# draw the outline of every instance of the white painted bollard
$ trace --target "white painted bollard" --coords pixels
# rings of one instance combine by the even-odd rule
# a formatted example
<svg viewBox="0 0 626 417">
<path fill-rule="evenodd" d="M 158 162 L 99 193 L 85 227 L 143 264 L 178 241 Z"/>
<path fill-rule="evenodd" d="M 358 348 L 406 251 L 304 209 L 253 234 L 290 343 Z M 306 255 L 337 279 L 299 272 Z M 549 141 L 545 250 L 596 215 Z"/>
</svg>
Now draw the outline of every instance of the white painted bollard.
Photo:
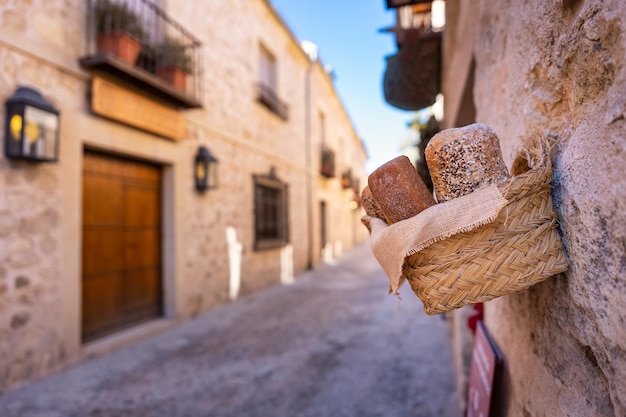
<svg viewBox="0 0 626 417">
<path fill-rule="evenodd" d="M 232 227 L 226 227 L 226 236 L 228 248 L 228 252 L 230 272 L 229 291 L 229 299 L 234 300 L 238 297 L 241 286 L 241 266 L 243 245 L 237 241 L 236 230 Z"/>
<path fill-rule="evenodd" d="M 281 283 L 286 284 L 291 284 L 294 282 L 293 267 L 293 248 L 291 244 L 288 244 L 282 248 L 280 253 L 281 261 Z"/>
</svg>

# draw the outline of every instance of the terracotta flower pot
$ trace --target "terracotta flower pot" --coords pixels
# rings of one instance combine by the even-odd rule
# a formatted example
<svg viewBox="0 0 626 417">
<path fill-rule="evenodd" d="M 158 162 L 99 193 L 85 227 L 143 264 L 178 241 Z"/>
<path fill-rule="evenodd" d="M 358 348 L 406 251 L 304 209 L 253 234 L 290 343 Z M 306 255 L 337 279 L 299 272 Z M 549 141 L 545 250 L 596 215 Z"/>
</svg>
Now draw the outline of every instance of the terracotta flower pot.
<svg viewBox="0 0 626 417">
<path fill-rule="evenodd" d="M 98 34 L 98 51 L 102 53 L 110 54 L 129 64 L 134 66 L 141 50 L 141 43 L 133 36 L 125 32 L 113 32 L 105 34 Z"/>
<path fill-rule="evenodd" d="M 177 67 L 171 66 L 157 66 L 156 71 L 157 76 L 161 78 L 173 86 L 178 90 L 185 91 L 186 87 L 186 72 L 181 69 Z"/>
</svg>

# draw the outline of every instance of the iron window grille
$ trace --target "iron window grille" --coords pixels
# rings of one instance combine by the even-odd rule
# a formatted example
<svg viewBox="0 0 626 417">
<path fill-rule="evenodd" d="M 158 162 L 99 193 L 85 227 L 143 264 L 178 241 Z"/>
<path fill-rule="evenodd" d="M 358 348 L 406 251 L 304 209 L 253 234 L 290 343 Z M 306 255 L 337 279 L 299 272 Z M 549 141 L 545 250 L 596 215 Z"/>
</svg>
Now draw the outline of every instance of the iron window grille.
<svg viewBox="0 0 626 417">
<path fill-rule="evenodd" d="M 268 176 L 254 175 L 254 222 L 255 226 L 254 243 L 254 250 L 260 250 L 269 249 L 281 247 L 288 243 L 288 224 L 287 185 L 279 180 L 272 173 Z"/>
</svg>

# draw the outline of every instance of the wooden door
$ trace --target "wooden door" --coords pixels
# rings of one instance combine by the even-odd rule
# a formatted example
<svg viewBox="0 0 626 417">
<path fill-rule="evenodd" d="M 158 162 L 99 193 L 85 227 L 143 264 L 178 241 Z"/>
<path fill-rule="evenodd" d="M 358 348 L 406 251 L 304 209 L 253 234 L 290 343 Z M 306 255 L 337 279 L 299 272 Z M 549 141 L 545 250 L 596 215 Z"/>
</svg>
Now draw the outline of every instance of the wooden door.
<svg viewBox="0 0 626 417">
<path fill-rule="evenodd" d="M 140 322 L 160 316 L 162 311 L 161 256 L 161 167 L 141 162 L 114 157 L 92 152 L 85 152 L 83 168 L 83 231 L 82 254 L 82 341 L 88 341 Z"/>
</svg>

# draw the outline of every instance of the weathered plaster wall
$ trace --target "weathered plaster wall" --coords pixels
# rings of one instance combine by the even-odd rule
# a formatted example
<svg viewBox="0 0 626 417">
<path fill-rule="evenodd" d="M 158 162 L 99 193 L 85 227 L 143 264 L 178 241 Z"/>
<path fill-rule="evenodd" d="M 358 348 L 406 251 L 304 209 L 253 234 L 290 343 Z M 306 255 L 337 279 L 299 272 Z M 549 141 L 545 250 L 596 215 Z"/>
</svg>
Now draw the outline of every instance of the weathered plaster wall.
<svg viewBox="0 0 626 417">
<path fill-rule="evenodd" d="M 539 285 L 524 293 L 495 300 L 486 304 L 486 322 L 508 360 L 508 416 L 626 416 L 626 215 L 626 177 L 624 173 L 626 142 L 626 35 L 626 3 L 617 0 L 601 1 L 564 0 L 555 2 L 533 1 L 525 2 L 482 0 L 474 48 L 476 67 L 474 95 L 478 121 L 491 126 L 499 135 L 505 158 L 510 167 L 515 149 L 535 127 L 558 134 L 559 142 L 554 152 L 554 201 L 560 217 L 560 226 L 570 264 L 570 270 Z"/>
<path fill-rule="evenodd" d="M 464 94 L 471 95 L 473 83 L 471 68 L 473 57 L 473 48 L 474 38 L 478 22 L 478 9 L 474 3 L 461 0 L 446 0 L 446 26 L 443 37 L 442 54 L 443 65 L 442 70 L 442 92 L 445 98 L 444 103 L 444 118 L 442 122 L 442 129 L 457 127 L 472 123 L 473 121 L 463 120 L 463 114 L 468 112 L 468 105 L 464 101 Z"/>
</svg>

